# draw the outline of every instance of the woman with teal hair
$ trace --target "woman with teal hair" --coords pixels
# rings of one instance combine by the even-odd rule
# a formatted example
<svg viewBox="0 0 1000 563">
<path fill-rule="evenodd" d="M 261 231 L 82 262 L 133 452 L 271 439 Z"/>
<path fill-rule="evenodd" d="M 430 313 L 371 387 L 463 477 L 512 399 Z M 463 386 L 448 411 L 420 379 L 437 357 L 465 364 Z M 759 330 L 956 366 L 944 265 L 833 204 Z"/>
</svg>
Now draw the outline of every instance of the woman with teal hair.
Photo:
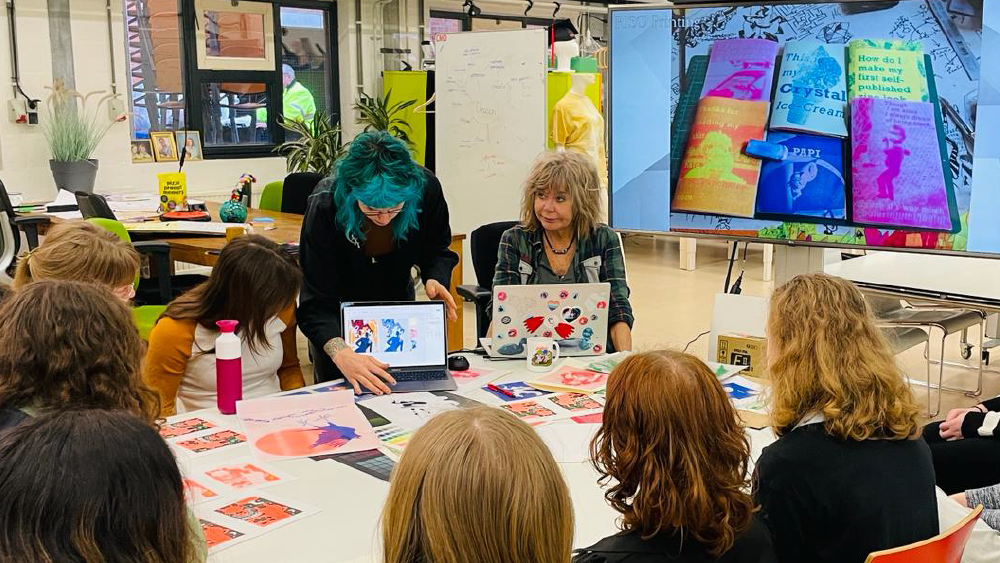
<svg viewBox="0 0 1000 563">
<path fill-rule="evenodd" d="M 303 224 L 300 242 L 300 260 L 304 275 L 298 314 L 299 327 L 309 340 L 314 363 L 316 381 L 327 381 L 343 375 L 359 394 L 364 389 L 379 394 L 388 393 L 394 381 L 386 370 L 388 366 L 369 356 L 359 354 L 345 342 L 340 317 L 340 303 L 356 301 L 408 301 L 416 298 L 411 269 L 417 267 L 429 298 L 444 300 L 450 318 L 456 318 L 456 304 L 448 289 L 452 269 L 458 264 L 458 256 L 450 250 L 451 236 L 448 210 L 440 183 L 434 175 L 414 162 L 405 144 L 387 133 L 370 132 L 359 135 L 351 144 L 347 153 L 337 164 L 333 175 L 321 182 L 309 200 Z"/>
</svg>

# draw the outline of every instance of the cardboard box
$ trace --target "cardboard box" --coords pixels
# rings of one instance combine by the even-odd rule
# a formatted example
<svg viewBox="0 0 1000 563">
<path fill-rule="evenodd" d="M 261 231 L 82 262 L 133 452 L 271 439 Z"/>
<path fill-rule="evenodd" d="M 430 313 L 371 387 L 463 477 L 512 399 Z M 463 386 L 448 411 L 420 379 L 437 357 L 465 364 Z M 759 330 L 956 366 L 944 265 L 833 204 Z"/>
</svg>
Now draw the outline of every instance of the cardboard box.
<svg viewBox="0 0 1000 563">
<path fill-rule="evenodd" d="M 717 356 L 716 361 L 727 364 L 745 366 L 750 366 L 741 374 L 761 378 L 766 377 L 766 338 L 741 334 L 727 334 L 718 336 Z"/>
</svg>

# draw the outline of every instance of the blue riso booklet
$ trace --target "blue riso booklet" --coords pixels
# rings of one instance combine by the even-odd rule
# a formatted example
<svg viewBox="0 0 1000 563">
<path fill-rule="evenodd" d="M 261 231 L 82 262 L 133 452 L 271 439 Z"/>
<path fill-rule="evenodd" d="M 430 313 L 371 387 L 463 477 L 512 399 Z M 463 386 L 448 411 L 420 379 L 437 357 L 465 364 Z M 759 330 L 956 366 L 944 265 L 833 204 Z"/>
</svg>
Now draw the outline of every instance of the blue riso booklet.
<svg viewBox="0 0 1000 563">
<path fill-rule="evenodd" d="M 770 123 L 770 129 L 795 131 L 843 137 L 848 135 L 846 122 L 847 100 L 844 45 L 814 42 L 792 41 L 785 45 L 778 74 L 777 85 Z"/>
<path fill-rule="evenodd" d="M 831 219 L 842 220 L 846 218 L 846 197 L 844 175 L 844 151 L 842 139 L 801 133 L 791 133 L 772 131 L 767 134 L 767 142 L 783 146 L 788 150 L 784 160 L 765 160 L 761 172 L 755 211 L 759 214 L 796 216 L 807 222 L 818 222 Z M 806 218 L 817 218 L 811 221 Z"/>
</svg>

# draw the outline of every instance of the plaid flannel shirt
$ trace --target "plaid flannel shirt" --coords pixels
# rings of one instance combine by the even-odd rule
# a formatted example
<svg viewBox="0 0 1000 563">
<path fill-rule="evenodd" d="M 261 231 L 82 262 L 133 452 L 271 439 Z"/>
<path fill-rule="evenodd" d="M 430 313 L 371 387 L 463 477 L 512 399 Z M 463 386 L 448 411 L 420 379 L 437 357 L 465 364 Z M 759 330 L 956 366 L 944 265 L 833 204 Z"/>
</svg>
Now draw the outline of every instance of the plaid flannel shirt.
<svg viewBox="0 0 1000 563">
<path fill-rule="evenodd" d="M 610 283 L 609 327 L 618 322 L 625 322 L 631 328 L 635 319 L 628 299 L 630 292 L 627 284 L 623 251 L 619 237 L 608 225 L 600 224 L 588 236 L 578 240 L 570 268 L 574 273 L 575 279 L 585 283 Z M 528 285 L 536 283 L 538 268 L 544 254 L 542 231 L 529 232 L 517 226 L 504 232 L 500 241 L 493 285 Z"/>
</svg>

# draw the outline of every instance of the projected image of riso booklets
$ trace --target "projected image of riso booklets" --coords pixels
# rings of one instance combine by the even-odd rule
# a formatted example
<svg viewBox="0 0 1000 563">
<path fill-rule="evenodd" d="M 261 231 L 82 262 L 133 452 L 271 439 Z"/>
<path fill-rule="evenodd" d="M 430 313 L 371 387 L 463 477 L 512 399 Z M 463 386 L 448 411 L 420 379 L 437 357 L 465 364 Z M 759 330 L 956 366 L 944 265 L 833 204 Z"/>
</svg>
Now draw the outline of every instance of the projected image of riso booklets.
<svg viewBox="0 0 1000 563">
<path fill-rule="evenodd" d="M 670 9 L 629 9 L 612 11 L 610 102 L 612 219 L 617 228 L 863 246 L 1000 253 L 1000 196 L 976 178 L 997 172 L 998 137 L 982 119 L 993 114 L 1000 57 L 995 57 L 1000 7 L 979 1 L 904 0 L 889 2 L 780 3 L 773 5 L 700 5 Z M 624 105 L 639 102 L 638 83 L 651 80 L 667 94 L 638 129 Z M 667 149 L 636 163 L 631 137 Z M 654 184 L 660 191 L 658 217 L 649 208 Z M 667 16 L 671 25 L 655 25 Z"/>
</svg>

